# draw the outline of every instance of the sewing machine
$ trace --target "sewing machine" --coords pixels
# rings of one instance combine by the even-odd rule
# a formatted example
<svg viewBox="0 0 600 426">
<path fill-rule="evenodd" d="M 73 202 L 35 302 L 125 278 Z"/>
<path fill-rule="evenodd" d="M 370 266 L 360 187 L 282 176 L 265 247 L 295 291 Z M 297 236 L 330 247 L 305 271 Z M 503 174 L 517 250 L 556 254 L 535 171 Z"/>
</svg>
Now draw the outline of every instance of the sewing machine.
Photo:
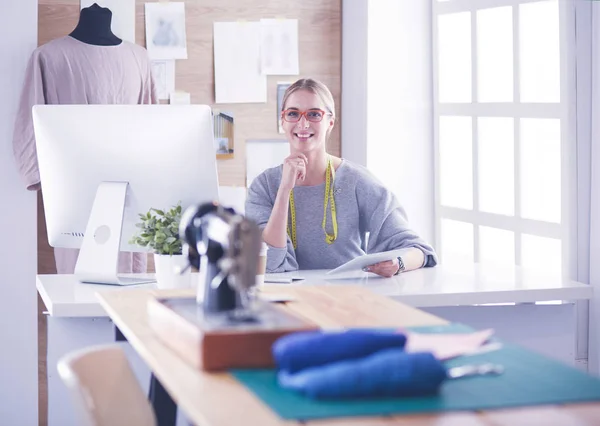
<svg viewBox="0 0 600 426">
<path fill-rule="evenodd" d="M 159 298 L 151 301 L 148 308 L 150 326 L 163 342 L 174 349 L 184 358 L 199 368 L 210 371 L 234 368 L 269 367 L 273 365 L 271 346 L 276 339 L 291 332 L 314 329 L 314 325 L 286 310 L 285 306 L 267 302 L 261 299 L 255 285 L 256 273 L 262 239 L 261 231 L 255 223 L 216 202 L 189 207 L 184 213 L 180 225 L 180 236 L 191 266 L 198 270 L 198 281 L 195 297 L 177 298 Z"/>
</svg>

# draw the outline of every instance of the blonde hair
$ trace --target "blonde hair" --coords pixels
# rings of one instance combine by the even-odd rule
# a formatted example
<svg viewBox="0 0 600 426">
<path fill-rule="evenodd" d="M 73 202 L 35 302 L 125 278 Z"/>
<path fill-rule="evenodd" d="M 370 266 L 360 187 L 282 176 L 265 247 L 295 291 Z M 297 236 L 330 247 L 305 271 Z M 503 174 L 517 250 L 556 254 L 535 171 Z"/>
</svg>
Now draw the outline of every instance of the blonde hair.
<svg viewBox="0 0 600 426">
<path fill-rule="evenodd" d="M 333 97 L 326 85 L 316 80 L 310 79 L 301 79 L 298 80 L 288 87 L 284 94 L 282 104 L 282 112 L 284 111 L 288 98 L 295 92 L 301 90 L 305 90 L 313 93 L 319 96 L 325 107 L 325 108 L 332 116 L 335 120 L 335 105 Z"/>
</svg>

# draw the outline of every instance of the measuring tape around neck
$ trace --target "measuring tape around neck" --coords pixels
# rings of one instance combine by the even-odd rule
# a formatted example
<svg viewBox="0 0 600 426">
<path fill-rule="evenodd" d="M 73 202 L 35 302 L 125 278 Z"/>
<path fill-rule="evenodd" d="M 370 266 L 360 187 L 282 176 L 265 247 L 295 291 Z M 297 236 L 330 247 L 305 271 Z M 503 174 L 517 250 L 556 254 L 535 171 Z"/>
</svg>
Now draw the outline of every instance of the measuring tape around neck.
<svg viewBox="0 0 600 426">
<path fill-rule="evenodd" d="M 325 234 L 325 240 L 327 244 L 332 244 L 337 238 L 338 232 L 337 223 L 335 202 L 333 194 L 334 169 L 332 164 L 331 157 L 329 157 L 326 172 L 326 180 L 324 198 L 324 212 L 322 222 L 322 228 Z M 289 203 L 291 216 L 291 227 L 287 229 L 295 250 L 297 247 L 296 219 L 295 206 L 293 190 L 291 190 Z M 329 234 L 326 229 L 327 215 L 327 209 L 330 205 L 331 219 L 333 230 L 333 234 Z"/>
</svg>

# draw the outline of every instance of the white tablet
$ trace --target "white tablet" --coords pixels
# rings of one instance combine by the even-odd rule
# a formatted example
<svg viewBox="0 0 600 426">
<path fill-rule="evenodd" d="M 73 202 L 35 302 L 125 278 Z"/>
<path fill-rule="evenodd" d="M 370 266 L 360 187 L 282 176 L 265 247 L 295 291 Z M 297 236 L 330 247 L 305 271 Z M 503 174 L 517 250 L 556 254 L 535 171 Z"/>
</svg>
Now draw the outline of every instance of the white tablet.
<svg viewBox="0 0 600 426">
<path fill-rule="evenodd" d="M 343 273 L 349 272 L 362 271 L 366 267 L 380 262 L 392 260 L 398 257 L 405 255 L 410 249 L 398 249 L 385 252 L 369 254 L 357 257 L 326 273 L 327 276 L 336 275 Z"/>
</svg>

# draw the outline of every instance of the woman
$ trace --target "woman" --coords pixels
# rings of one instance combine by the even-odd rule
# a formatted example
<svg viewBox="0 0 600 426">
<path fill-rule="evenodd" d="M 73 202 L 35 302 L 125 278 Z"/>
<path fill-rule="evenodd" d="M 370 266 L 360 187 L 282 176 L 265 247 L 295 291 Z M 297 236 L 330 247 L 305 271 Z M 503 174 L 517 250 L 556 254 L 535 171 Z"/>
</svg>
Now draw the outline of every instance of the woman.
<svg viewBox="0 0 600 426">
<path fill-rule="evenodd" d="M 408 228 L 405 212 L 392 194 L 363 167 L 326 153 L 326 143 L 335 123 L 334 100 L 328 88 L 320 82 L 310 79 L 301 79 L 292 84 L 284 94 L 282 105 L 282 126 L 290 145 L 290 154 L 280 166 L 266 170 L 251 183 L 246 204 L 246 215 L 257 222 L 263 230 L 263 238 L 269 247 L 267 257 L 267 272 L 281 272 L 302 269 L 333 269 L 354 258 L 365 254 L 365 233 L 369 232 L 367 252 L 374 253 L 403 248 L 409 249 L 401 258 L 375 264 L 367 268 L 371 272 L 386 277 L 425 266 L 434 266 L 437 262 L 433 248 Z"/>
</svg>

